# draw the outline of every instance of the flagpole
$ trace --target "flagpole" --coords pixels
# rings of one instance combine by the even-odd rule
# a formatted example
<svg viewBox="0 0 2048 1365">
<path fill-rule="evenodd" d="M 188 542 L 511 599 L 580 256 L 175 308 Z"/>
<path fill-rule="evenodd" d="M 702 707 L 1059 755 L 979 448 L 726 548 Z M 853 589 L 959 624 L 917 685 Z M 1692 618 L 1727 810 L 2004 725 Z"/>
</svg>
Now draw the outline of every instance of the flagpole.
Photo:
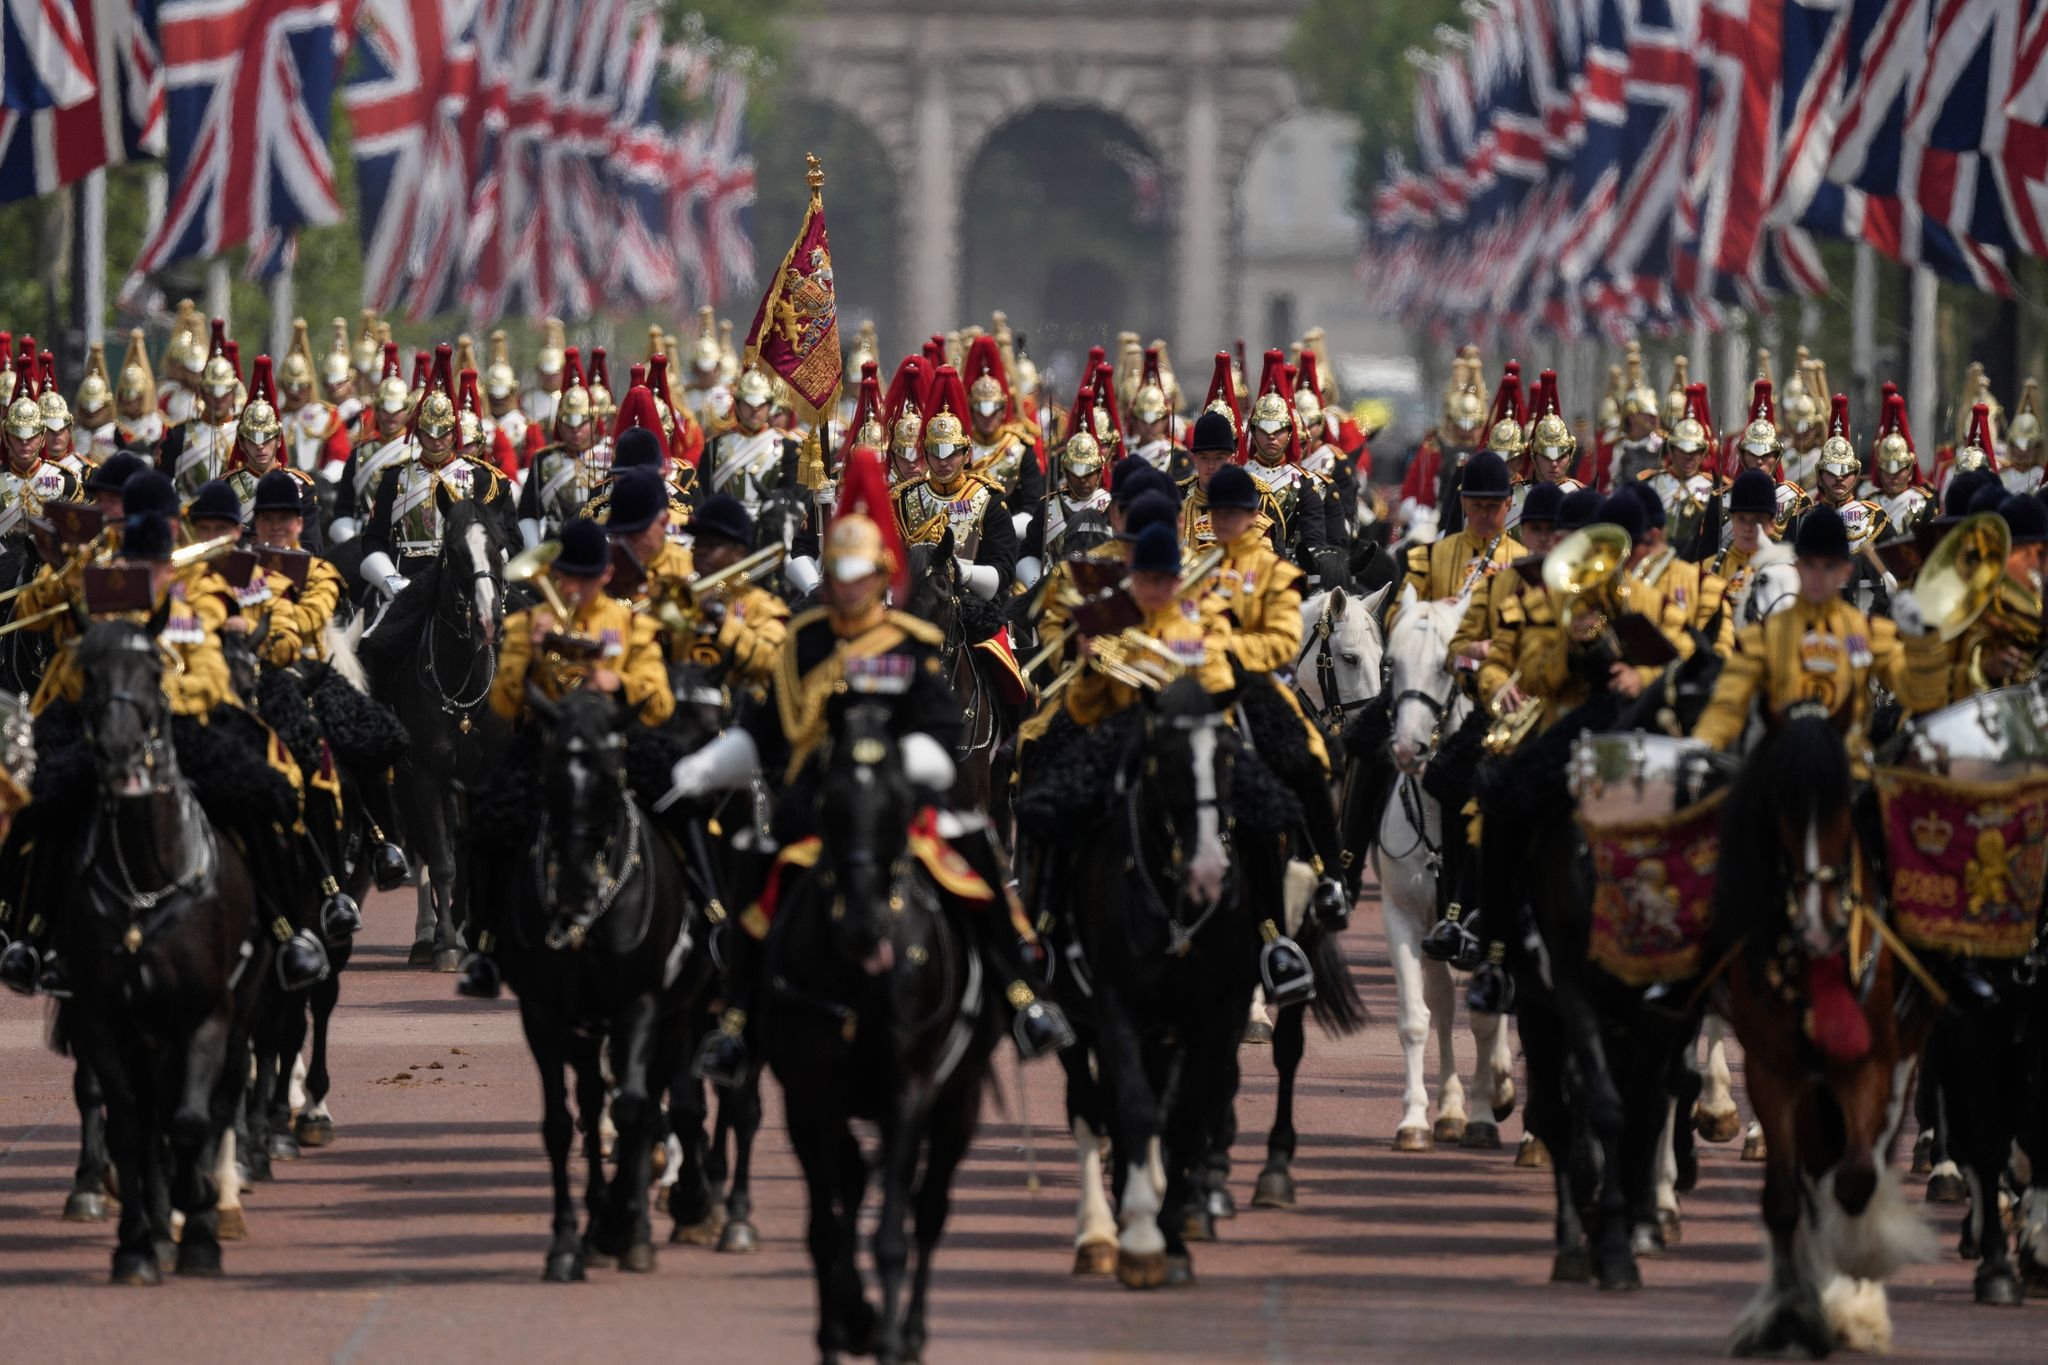
<svg viewBox="0 0 2048 1365">
<path fill-rule="evenodd" d="M 287 252 L 284 260 L 270 282 L 269 301 L 270 314 L 269 351 L 270 356 L 281 358 L 291 345 L 292 327 L 295 305 L 295 264 L 292 258 L 296 253 Z"/>
<path fill-rule="evenodd" d="M 1923 431 L 1941 429 L 1935 425 L 1938 300 L 1938 277 L 1927 267 L 1914 267 L 1911 274 L 1910 290 L 1908 412 L 1922 414 Z M 1926 438 L 1918 452 L 1922 472 L 1932 474 L 1936 441 Z"/>
<path fill-rule="evenodd" d="M 1878 292 L 1878 261 L 1875 249 L 1869 243 L 1859 243 L 1855 250 L 1851 305 L 1851 396 L 1858 414 L 1874 410 L 1871 398 L 1874 386 Z M 1914 321 L 1917 329 L 1922 321 L 1916 313 Z M 1824 404 L 1832 395 L 1821 395 Z"/>
<path fill-rule="evenodd" d="M 107 182 L 104 168 L 92 171 L 79 183 L 74 256 L 75 282 L 73 320 L 85 347 L 103 341 L 107 306 L 107 257 L 106 234 Z"/>
<path fill-rule="evenodd" d="M 231 294 L 229 265 L 225 257 L 216 257 L 207 265 L 205 292 L 207 314 L 211 318 L 217 318 L 231 323 L 230 310 Z"/>
</svg>

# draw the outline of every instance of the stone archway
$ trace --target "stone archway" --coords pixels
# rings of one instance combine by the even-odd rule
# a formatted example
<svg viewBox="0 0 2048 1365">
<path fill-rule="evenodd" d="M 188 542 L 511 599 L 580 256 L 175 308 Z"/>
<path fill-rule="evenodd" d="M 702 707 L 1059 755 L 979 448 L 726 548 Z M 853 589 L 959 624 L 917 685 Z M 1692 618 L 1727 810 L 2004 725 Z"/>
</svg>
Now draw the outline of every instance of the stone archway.
<svg viewBox="0 0 2048 1365">
<path fill-rule="evenodd" d="M 1050 365 L 1062 376 L 1074 376 L 1087 350 L 1128 326 L 1152 337 L 1173 326 L 1169 264 L 1158 244 L 1172 218 L 1164 167 L 1144 138 L 1124 119 L 1085 104 L 1032 107 L 994 130 L 981 145 L 963 180 L 963 314 L 978 320 L 1001 308 L 1025 324 L 1041 367 Z"/>
<path fill-rule="evenodd" d="M 902 337 L 901 220 L 900 172 L 882 138 L 846 108 L 824 98 L 802 97 L 780 101 L 752 127 L 758 165 L 802 168 L 807 151 L 819 155 L 827 176 L 826 203 L 842 329 L 849 345 L 858 322 L 872 319 L 885 342 Z M 801 173 L 759 175 L 754 217 L 761 234 L 760 251 L 780 254 L 800 220 L 809 191 Z M 764 275 L 777 263 L 772 257 L 758 263 Z"/>
</svg>

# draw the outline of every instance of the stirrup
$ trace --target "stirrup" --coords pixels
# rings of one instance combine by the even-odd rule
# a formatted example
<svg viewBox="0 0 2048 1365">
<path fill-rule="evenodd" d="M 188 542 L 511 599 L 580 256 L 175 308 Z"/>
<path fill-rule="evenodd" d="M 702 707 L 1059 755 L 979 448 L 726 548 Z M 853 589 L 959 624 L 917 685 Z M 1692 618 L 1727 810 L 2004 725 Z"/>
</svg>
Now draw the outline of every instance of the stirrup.
<svg viewBox="0 0 2048 1365">
<path fill-rule="evenodd" d="M 1026 992 L 1025 1002 L 1016 1006 L 1012 1024 L 1012 1034 L 1022 1060 L 1029 1062 L 1058 1052 L 1074 1043 L 1075 1035 L 1068 1020 L 1056 1004 L 1030 995 L 1022 983 L 1016 983 L 1011 990 Z"/>
<path fill-rule="evenodd" d="M 1515 1000 L 1515 989 L 1513 979 L 1500 960 L 1501 948 L 1497 943 L 1491 948 L 1489 959 L 1474 970 L 1466 992 L 1467 1005 L 1472 1011 L 1499 1015 L 1512 1012 Z"/>
<path fill-rule="evenodd" d="M 380 833 L 369 854 L 374 885 L 381 891 L 391 891 L 406 883 L 411 873 L 410 863 L 403 850 L 395 843 L 383 838 Z"/>
<path fill-rule="evenodd" d="M 1437 921 L 1426 933 L 1420 945 L 1423 955 L 1435 961 L 1452 963 L 1469 953 L 1477 960 L 1478 946 L 1476 938 L 1462 921 L 1462 906 L 1452 901 L 1445 916 Z"/>
<path fill-rule="evenodd" d="M 1263 988 L 1268 1004 L 1276 1010 L 1306 1003 L 1314 998 L 1316 990 L 1312 967 L 1306 955 L 1297 942 L 1279 931 L 1272 920 L 1262 922 L 1261 931 L 1265 941 L 1261 948 L 1260 967 Z"/>
<path fill-rule="evenodd" d="M 1318 882 L 1311 900 L 1311 914 L 1322 927 L 1333 932 L 1340 932 L 1349 926 L 1351 898 L 1342 882 L 1334 877 L 1324 876 Z"/>
<path fill-rule="evenodd" d="M 744 1038 L 745 1016 L 743 1011 L 729 1009 L 717 1030 L 703 1038 L 692 1061 L 691 1075 L 724 1090 L 738 1090 L 744 1085 L 750 1065 Z"/>
<path fill-rule="evenodd" d="M 37 978 L 37 993 L 52 999 L 61 1001 L 73 998 L 71 983 L 58 952 L 52 951 L 44 955 L 42 966 Z"/>
<path fill-rule="evenodd" d="M 323 879 L 322 890 L 325 894 L 319 913 L 319 922 L 322 935 L 329 943 L 338 944 L 353 937 L 364 925 L 359 905 L 352 897 L 341 891 L 333 877 Z"/>
<path fill-rule="evenodd" d="M 493 958 L 486 952 L 472 951 L 460 965 L 456 988 L 457 995 L 475 999 L 497 999 L 503 988 L 501 974 Z"/>
<path fill-rule="evenodd" d="M 25 996 L 32 996 L 36 993 L 38 980 L 42 971 L 41 955 L 32 943 L 25 939 L 10 944 L 5 950 L 0 950 L 0 984 Z"/>
<path fill-rule="evenodd" d="M 275 961 L 276 974 L 280 988 L 287 993 L 308 989 L 326 979 L 331 973 L 331 963 L 323 943 L 311 931 L 302 929 L 294 932 L 279 945 Z"/>
</svg>

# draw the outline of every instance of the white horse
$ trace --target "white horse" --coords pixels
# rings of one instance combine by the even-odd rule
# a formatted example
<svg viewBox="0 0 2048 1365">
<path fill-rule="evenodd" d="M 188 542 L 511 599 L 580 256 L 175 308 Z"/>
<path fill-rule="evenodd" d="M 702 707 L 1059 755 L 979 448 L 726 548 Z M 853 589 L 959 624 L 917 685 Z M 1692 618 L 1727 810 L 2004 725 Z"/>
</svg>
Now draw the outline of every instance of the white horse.
<svg viewBox="0 0 2048 1365">
<path fill-rule="evenodd" d="M 1399 615 L 1385 646 L 1391 662 L 1393 756 L 1399 773 L 1391 801 L 1381 816 L 1375 862 L 1382 890 L 1383 917 L 1398 995 L 1397 1025 L 1405 1060 L 1404 1110 L 1395 1137 L 1395 1150 L 1421 1152 L 1441 1140 L 1488 1148 L 1500 1145 L 1493 1113 L 1513 1104 L 1512 1057 L 1506 1032 L 1498 1015 L 1473 1014 L 1470 1021 L 1478 1049 L 1473 1088 L 1481 1120 L 1468 1123 L 1465 1093 L 1456 1072 L 1453 1038 L 1455 999 L 1450 968 L 1421 954 L 1421 940 L 1436 920 L 1437 851 L 1442 847 L 1443 814 L 1421 785 L 1420 776 L 1439 744 L 1463 722 L 1470 708 L 1447 664 L 1449 646 L 1468 603 L 1465 597 L 1423 603 L 1408 586 L 1399 600 Z M 1430 1126 L 1424 1073 L 1425 1047 L 1432 1018 L 1436 1026 L 1438 1050 L 1437 1121 Z"/>
<path fill-rule="evenodd" d="M 1294 684 L 1306 712 L 1328 729 L 1340 731 L 1348 715 L 1379 696 L 1385 644 L 1378 617 L 1382 603 L 1392 584 L 1362 597 L 1339 587 L 1305 599 L 1301 605 L 1304 645 L 1294 664 Z"/>
</svg>

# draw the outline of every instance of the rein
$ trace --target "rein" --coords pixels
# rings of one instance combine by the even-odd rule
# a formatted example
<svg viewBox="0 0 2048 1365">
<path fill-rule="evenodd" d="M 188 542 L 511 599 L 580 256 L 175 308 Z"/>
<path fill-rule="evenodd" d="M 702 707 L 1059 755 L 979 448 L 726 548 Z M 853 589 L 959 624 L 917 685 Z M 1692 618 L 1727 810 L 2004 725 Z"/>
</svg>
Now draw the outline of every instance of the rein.
<svg viewBox="0 0 2048 1365">
<path fill-rule="evenodd" d="M 438 601 L 423 633 L 425 637 L 420 667 L 422 680 L 432 692 L 443 715 L 460 717 L 460 728 L 466 734 L 471 727 L 471 713 L 485 701 L 493 686 L 497 669 L 497 651 L 486 644 L 480 650 L 472 639 L 473 615 L 467 608 L 457 620 L 448 622 Z M 436 646 L 439 630 L 445 623 L 470 645 L 464 672 L 452 690 L 442 685 Z M 461 697 L 464 687 L 476 675 L 479 655 L 483 663 L 483 679 L 473 696 Z M 473 569 L 469 579 L 470 584 L 485 580 L 497 583 L 497 574 L 489 568 Z"/>
<path fill-rule="evenodd" d="M 596 907 L 564 924 L 559 915 L 551 922 L 543 940 L 547 949 L 579 951 L 587 941 L 591 929 L 610 911 L 623 888 L 643 866 L 643 821 L 632 800 L 623 801 L 623 830 L 615 829 L 596 855 L 599 884 Z M 536 888 L 544 905 L 548 901 L 559 868 L 549 853 L 548 820 L 543 810 L 532 857 Z M 616 876 L 609 871 L 609 854 L 623 837 L 625 846 Z M 648 926 L 643 923 L 641 931 L 643 938 Z"/>
<path fill-rule="evenodd" d="M 1426 810 L 1422 804 L 1424 797 L 1419 791 L 1419 783 L 1415 777 L 1403 773 L 1396 783 L 1396 795 L 1400 802 L 1402 811 L 1416 836 L 1416 841 L 1409 849 L 1397 854 L 1389 853 L 1388 858 L 1398 861 L 1411 855 L 1419 848 L 1423 850 L 1430 869 L 1434 871 L 1441 867 L 1442 859 L 1440 842 L 1430 842 L 1426 827 Z"/>
<path fill-rule="evenodd" d="M 1195 810 L 1216 809 L 1219 835 L 1226 859 L 1226 872 L 1216 900 L 1189 925 L 1180 917 L 1186 902 L 1185 852 L 1176 833 L 1167 853 L 1174 894 L 1173 903 L 1169 906 L 1160 894 L 1150 861 L 1145 857 L 1146 843 L 1140 820 L 1141 797 L 1146 790 L 1144 780 L 1130 781 L 1128 760 L 1118 775 L 1117 786 L 1124 797 L 1126 838 L 1129 857 L 1126 870 L 1137 885 L 1141 902 L 1145 908 L 1165 922 L 1169 940 L 1165 955 L 1184 958 L 1191 949 L 1195 937 L 1235 893 L 1238 871 L 1230 840 L 1230 822 L 1223 817 L 1220 797 L 1194 798 Z M 1221 727 L 1223 717 L 1209 717 L 1205 723 Z"/>
</svg>

